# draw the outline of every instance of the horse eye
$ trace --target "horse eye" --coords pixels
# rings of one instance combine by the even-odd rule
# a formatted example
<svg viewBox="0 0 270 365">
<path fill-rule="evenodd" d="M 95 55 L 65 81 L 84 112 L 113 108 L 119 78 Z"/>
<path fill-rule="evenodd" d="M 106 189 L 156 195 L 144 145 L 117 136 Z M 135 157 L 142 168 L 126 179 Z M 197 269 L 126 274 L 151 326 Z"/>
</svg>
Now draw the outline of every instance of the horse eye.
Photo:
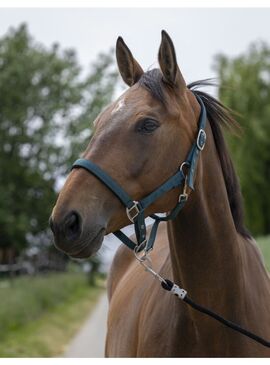
<svg viewBox="0 0 270 365">
<path fill-rule="evenodd" d="M 155 120 L 151 119 L 144 119 L 139 122 L 136 129 L 137 131 L 138 132 L 142 134 L 148 134 L 152 133 L 159 127 L 159 123 Z"/>
</svg>

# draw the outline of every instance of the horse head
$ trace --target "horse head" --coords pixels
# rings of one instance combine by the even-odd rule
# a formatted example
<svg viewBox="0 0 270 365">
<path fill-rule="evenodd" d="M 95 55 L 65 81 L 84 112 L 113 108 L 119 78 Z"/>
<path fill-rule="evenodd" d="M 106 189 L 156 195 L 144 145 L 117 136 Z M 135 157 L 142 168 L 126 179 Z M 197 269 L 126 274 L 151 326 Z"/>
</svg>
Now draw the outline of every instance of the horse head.
<svg viewBox="0 0 270 365">
<path fill-rule="evenodd" d="M 109 175 L 136 201 L 142 198 L 153 191 L 177 171 L 185 158 L 197 132 L 197 124 L 200 108 L 193 93 L 188 89 L 178 66 L 173 42 L 166 32 L 162 30 L 162 38 L 158 54 L 159 68 L 144 72 L 121 37 L 118 38 L 116 45 L 116 55 L 119 71 L 124 81 L 129 87 L 119 98 L 105 109 L 97 118 L 94 123 L 95 131 L 82 157 L 93 162 Z M 105 235 L 127 226 L 129 222 L 125 209 L 117 197 L 93 175 L 82 169 L 72 169 L 60 193 L 50 219 L 50 223 L 54 236 L 56 246 L 71 256 L 81 258 L 88 257 L 99 249 Z M 146 209 L 145 216 L 158 212 L 168 212 L 175 206 L 181 189 L 176 187 L 161 197 Z"/>
</svg>

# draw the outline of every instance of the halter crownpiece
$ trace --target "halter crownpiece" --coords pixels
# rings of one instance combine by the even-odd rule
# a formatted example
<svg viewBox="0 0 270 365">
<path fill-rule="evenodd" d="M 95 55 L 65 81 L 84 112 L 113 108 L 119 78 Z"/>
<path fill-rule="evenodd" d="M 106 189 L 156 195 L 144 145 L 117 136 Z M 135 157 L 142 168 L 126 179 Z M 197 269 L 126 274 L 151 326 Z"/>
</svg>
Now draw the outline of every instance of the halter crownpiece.
<svg viewBox="0 0 270 365">
<path fill-rule="evenodd" d="M 152 250 L 156 236 L 159 223 L 162 221 L 167 221 L 175 218 L 184 206 L 188 198 L 187 188 L 194 190 L 195 173 L 199 156 L 205 145 L 206 141 L 206 134 L 205 129 L 207 117 L 205 107 L 200 97 L 195 95 L 201 107 L 199 122 L 199 130 L 196 139 L 191 148 L 186 159 L 181 165 L 178 171 L 164 183 L 151 193 L 139 201 L 134 201 L 116 181 L 98 166 L 92 162 L 86 159 L 79 159 L 74 162 L 71 169 L 78 168 L 83 168 L 94 175 L 110 189 L 118 198 L 126 208 L 126 212 L 129 219 L 134 225 L 137 243 L 134 242 L 120 230 L 112 233 L 128 247 L 133 250 L 140 251 L 143 249 L 147 253 Z M 155 201 L 167 192 L 184 184 L 183 191 L 179 196 L 177 204 L 167 216 L 161 217 L 155 214 L 149 215 L 155 221 L 150 232 L 149 238 L 146 237 L 145 209 L 151 205 Z M 182 171 L 185 165 L 188 170 L 186 174 Z"/>
</svg>

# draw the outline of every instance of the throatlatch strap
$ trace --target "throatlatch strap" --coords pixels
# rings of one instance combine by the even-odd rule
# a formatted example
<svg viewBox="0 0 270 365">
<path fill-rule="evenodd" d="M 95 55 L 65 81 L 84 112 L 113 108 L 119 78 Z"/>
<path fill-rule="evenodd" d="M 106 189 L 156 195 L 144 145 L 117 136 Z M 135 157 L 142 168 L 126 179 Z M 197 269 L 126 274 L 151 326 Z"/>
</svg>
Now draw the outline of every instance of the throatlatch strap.
<svg viewBox="0 0 270 365">
<path fill-rule="evenodd" d="M 170 178 L 163 184 L 157 189 L 144 198 L 139 201 L 141 205 L 144 209 L 151 205 L 151 204 L 159 198 L 165 193 L 177 187 L 181 186 L 185 178 L 183 172 L 179 170 L 177 173 Z"/>
<path fill-rule="evenodd" d="M 149 238 L 146 245 L 145 250 L 147 252 L 153 249 L 153 247 L 155 240 L 159 223 L 163 221 L 174 220 L 180 211 L 184 206 L 187 200 L 187 197 L 183 197 L 185 198 L 181 198 L 176 206 L 167 216 L 161 217 L 154 214 L 150 216 L 150 217 L 154 219 L 155 221 L 152 227 Z"/>
</svg>

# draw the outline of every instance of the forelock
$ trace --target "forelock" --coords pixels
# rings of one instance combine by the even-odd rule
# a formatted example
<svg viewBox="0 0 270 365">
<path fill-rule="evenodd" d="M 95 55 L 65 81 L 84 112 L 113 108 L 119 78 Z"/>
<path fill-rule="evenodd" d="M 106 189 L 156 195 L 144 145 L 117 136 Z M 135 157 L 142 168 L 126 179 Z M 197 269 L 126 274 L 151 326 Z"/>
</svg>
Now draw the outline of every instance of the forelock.
<svg viewBox="0 0 270 365">
<path fill-rule="evenodd" d="M 153 69 L 148 71 L 142 75 L 138 82 L 139 85 L 143 87 L 148 91 L 150 92 L 153 97 L 159 101 L 164 104 L 165 102 L 164 83 L 162 80 L 162 74 L 160 70 L 158 69 Z"/>
</svg>

